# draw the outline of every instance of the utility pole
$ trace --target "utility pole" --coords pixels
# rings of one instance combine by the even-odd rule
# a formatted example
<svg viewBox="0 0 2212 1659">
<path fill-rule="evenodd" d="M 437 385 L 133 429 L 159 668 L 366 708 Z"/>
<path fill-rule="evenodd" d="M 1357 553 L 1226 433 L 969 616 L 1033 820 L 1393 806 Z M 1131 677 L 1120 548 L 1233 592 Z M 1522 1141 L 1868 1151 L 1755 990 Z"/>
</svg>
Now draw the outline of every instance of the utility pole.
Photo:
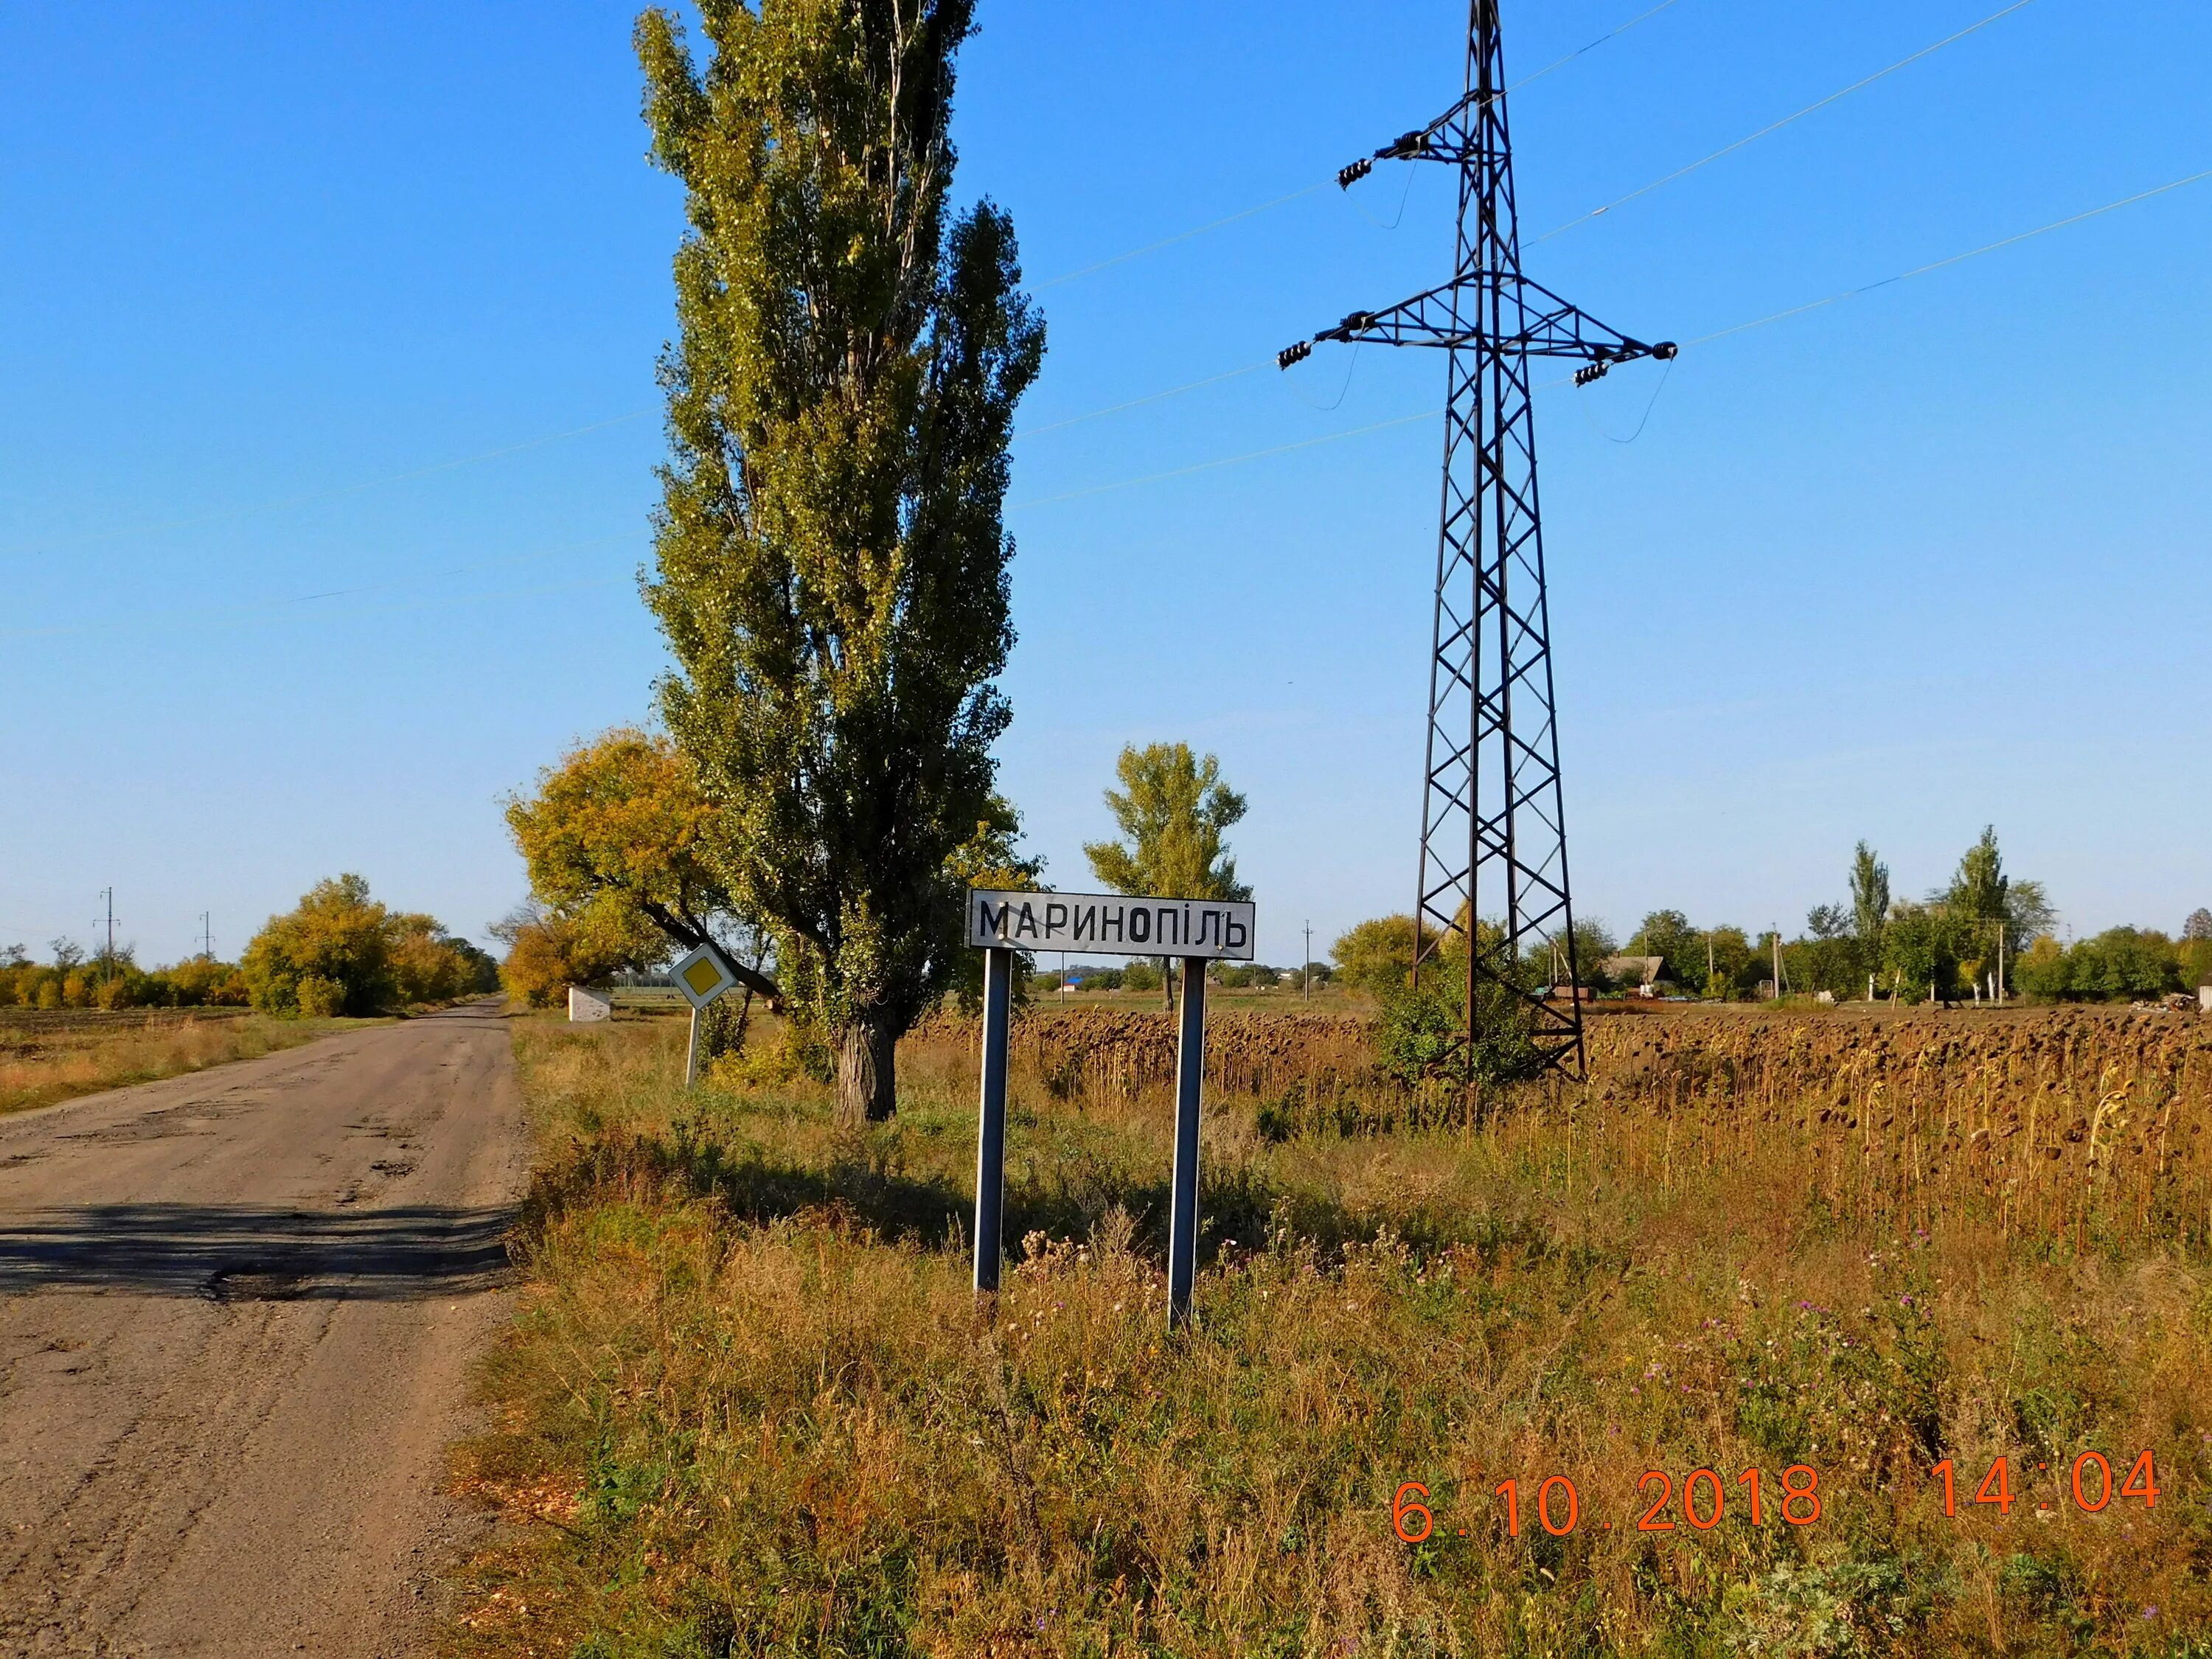
<svg viewBox="0 0 2212 1659">
<path fill-rule="evenodd" d="M 204 912 L 202 916 L 204 931 L 203 958 L 210 962 L 213 961 L 211 927 L 211 912 Z"/>
<path fill-rule="evenodd" d="M 1472 1083 L 1475 1022 L 1492 1002 L 1485 986 L 1516 1002 L 1544 1065 L 1571 1077 L 1583 1074 L 1584 1054 L 1564 818 L 1532 410 L 1532 358 L 1571 360 L 1577 385 L 1600 379 L 1613 363 L 1676 356 L 1673 343 L 1646 343 L 1606 326 L 1522 274 L 1498 0 L 1471 0 L 1462 97 L 1439 117 L 1340 170 L 1339 185 L 1348 190 L 1383 159 L 1442 162 L 1458 170 L 1456 266 L 1447 282 L 1381 311 L 1358 311 L 1278 354 L 1282 369 L 1304 360 L 1317 342 L 1431 346 L 1446 352 L 1448 391 L 1414 933 L 1414 977 L 1442 969 L 1439 955 L 1464 926 L 1466 1022 L 1443 1060 Z M 1569 997 L 1563 1005 L 1522 981 L 1522 960 L 1538 944 L 1565 949 Z M 1482 944 L 1478 921 L 1498 918 L 1495 942 Z"/>
<path fill-rule="evenodd" d="M 114 920 L 112 904 L 112 885 L 102 890 L 106 909 L 106 947 L 103 960 L 102 985 L 112 987 L 114 970 Z"/>
<path fill-rule="evenodd" d="M 1305 1000 L 1310 1000 L 1311 939 L 1312 931 L 1309 919 L 1303 927 L 1304 956 L 1302 959 L 1302 994 Z"/>
</svg>

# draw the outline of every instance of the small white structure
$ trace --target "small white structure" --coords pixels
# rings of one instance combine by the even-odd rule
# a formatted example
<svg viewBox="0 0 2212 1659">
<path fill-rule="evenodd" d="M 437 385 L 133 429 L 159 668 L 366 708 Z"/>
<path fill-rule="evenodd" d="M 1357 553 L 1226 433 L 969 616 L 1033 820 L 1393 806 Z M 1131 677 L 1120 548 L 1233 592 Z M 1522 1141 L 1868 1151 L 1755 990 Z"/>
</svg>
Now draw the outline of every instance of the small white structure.
<svg viewBox="0 0 2212 1659">
<path fill-rule="evenodd" d="M 2198 995 L 2201 1011 L 2212 1015 L 2212 984 L 2208 984 L 2198 988 Z"/>
<path fill-rule="evenodd" d="M 580 987 L 570 986 L 568 992 L 568 1020 L 572 1023 L 588 1023 L 611 1020 L 613 1012 L 611 1000 Z"/>
<path fill-rule="evenodd" d="M 1664 967 L 1664 959 L 1658 956 L 1616 956 L 1602 960 L 1598 965 L 1600 972 L 1613 984 L 1630 989 L 1636 995 L 1650 999 L 1656 995 L 1656 987 Z"/>
</svg>

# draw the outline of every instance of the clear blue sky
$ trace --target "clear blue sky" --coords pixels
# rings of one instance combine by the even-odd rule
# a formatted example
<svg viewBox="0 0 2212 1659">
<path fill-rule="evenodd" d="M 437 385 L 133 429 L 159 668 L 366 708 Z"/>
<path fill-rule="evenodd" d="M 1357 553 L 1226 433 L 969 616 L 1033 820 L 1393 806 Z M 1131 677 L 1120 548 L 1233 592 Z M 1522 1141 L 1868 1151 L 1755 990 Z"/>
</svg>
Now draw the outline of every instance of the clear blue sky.
<svg viewBox="0 0 2212 1659">
<path fill-rule="evenodd" d="M 647 166 L 624 5 L 9 7 L 0 41 L 0 944 L 89 933 L 104 885 L 144 960 L 186 953 L 206 908 L 223 953 L 321 875 L 359 869 L 384 897 L 475 933 L 523 893 L 497 801 L 573 739 L 644 715 L 663 654 L 635 591 L 661 442 L 653 381 L 680 216 L 676 186 Z M 2211 896 L 2206 331 L 2212 181 L 1683 355 L 1668 375 L 1644 364 L 1538 408 L 1575 881 L 1582 908 L 1621 929 L 1662 904 L 1757 929 L 1838 896 L 1852 842 L 1870 838 L 1908 893 L 1937 884 L 1986 820 L 2079 933 L 2126 921 L 2169 928 Z M 1273 961 L 1410 898 L 1440 431 L 1429 419 L 1155 482 L 1104 487 L 1419 414 L 1441 397 L 1435 354 L 1324 349 L 1310 361 L 1024 439 L 1015 467 L 1017 648 L 1003 776 L 1055 882 L 1078 887 L 1121 744 L 1178 738 L 1217 752 L 1252 809 L 1234 840 Z M 1051 332 L 1032 428 L 1247 365 L 1352 308 L 1395 301 L 1447 270 L 1450 177 L 1387 164 L 1348 198 L 1332 187 L 1103 271 L 1052 279 L 1309 185 L 1443 106 L 1457 91 L 1464 3 L 985 4 L 959 94 L 960 189 L 1011 209 Z M 1529 272 L 1630 333 L 1688 341 L 2212 167 L 2212 10 L 2184 0 L 2036 0 L 1984 29 L 1694 173 L 1528 250 Z M 1680 1 L 1515 97 L 1520 191 L 1530 236 L 1638 187 L 1990 13 L 2002 0 Z M 1644 10 L 1646 0 L 1520 1 L 1508 8 L 1510 71 L 1524 76 Z M 1158 627 L 1167 603 L 1212 625 Z"/>
</svg>

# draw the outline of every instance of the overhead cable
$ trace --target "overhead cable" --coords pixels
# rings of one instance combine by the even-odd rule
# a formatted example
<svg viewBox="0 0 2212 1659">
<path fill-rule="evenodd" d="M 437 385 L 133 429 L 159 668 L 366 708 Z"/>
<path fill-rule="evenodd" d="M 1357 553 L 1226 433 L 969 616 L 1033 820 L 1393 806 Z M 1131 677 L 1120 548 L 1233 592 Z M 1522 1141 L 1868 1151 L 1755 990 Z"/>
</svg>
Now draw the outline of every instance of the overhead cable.
<svg viewBox="0 0 2212 1659">
<path fill-rule="evenodd" d="M 1699 345 L 1774 323 L 1941 270 L 2212 178 L 2212 169 L 2207 169 L 1885 278 L 1706 334 L 1683 344 Z"/>
<path fill-rule="evenodd" d="M 1983 29 L 2031 3 L 2033 0 L 2012 0 L 2010 3 L 1976 22 L 1688 164 L 1676 169 L 1608 203 L 1591 210 L 1534 238 L 1528 246 L 1540 244 L 1606 214 L 1707 166 Z"/>
<path fill-rule="evenodd" d="M 2180 189 L 2212 178 L 2210 167 L 1897 274 L 1681 342 L 1684 349 L 1778 322 L 1949 267 Z M 1437 417 L 1443 410 L 1433 408 L 1411 414 L 1286 444 L 1196 463 L 1164 471 L 1006 504 L 1009 511 L 1053 504 L 1120 489 L 1168 481 L 1199 472 L 1265 459 Z M 1535 383 L 1531 390 L 1547 390 L 1572 384 L 1573 374 Z"/>
<path fill-rule="evenodd" d="M 0 555 L 40 550 L 63 545 L 79 545 L 218 523 L 337 498 L 439 474 L 554 444 L 640 419 L 659 411 L 640 409 L 584 425 L 393 474 L 178 520 L 20 543 L 0 550 Z"/>
<path fill-rule="evenodd" d="M 1070 270 L 1032 285 L 1031 291 L 1040 293 L 1171 247 L 1316 194 L 1339 183 L 1334 173 L 1326 179 L 1188 229 Z M 1679 0 L 1663 1 L 1508 87 L 1507 95 L 1546 76 L 1677 3 Z"/>
</svg>

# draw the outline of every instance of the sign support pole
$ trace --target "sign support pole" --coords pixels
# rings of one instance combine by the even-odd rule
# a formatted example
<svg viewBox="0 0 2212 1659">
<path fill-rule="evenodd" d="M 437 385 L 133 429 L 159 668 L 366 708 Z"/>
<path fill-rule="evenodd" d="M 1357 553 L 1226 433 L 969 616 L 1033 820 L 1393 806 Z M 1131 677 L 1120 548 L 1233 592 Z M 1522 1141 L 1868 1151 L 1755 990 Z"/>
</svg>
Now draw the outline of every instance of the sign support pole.
<svg viewBox="0 0 2212 1659">
<path fill-rule="evenodd" d="M 685 1086 L 687 1090 L 696 1089 L 698 1085 L 700 1041 L 701 1010 L 694 1006 L 690 1016 Z"/>
<path fill-rule="evenodd" d="M 1205 1003 L 1207 962 L 1202 957 L 1184 958 L 1178 1050 L 1176 1129 L 1173 1158 L 1169 1261 L 1170 1320 L 1171 1328 L 1184 1326 L 1189 1321 L 1197 1247 L 1199 1182 L 1199 1135 L 1205 1036 Z"/>
<path fill-rule="evenodd" d="M 985 951 L 982 1044 L 975 1236 L 974 1289 L 978 1295 L 994 1294 L 999 1288 L 1002 1253 L 1003 1170 L 1012 949 L 995 946 Z"/>
</svg>

